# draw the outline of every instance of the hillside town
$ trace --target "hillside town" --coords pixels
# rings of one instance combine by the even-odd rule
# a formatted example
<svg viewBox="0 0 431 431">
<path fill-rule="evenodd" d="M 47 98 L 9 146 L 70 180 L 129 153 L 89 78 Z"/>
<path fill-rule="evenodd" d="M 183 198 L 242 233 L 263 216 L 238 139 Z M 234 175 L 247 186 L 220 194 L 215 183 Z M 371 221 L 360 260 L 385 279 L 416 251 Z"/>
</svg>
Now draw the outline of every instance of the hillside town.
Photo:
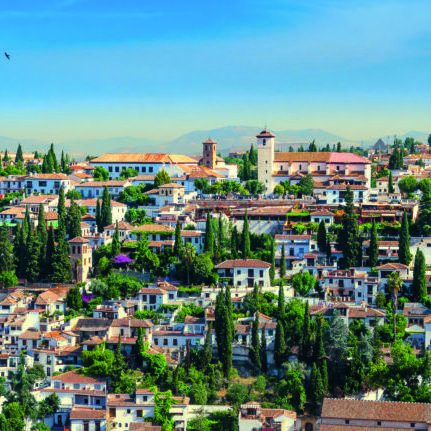
<svg viewBox="0 0 431 431">
<path fill-rule="evenodd" d="M 24 152 L 21 145 L 0 151 L 0 430 L 106 431 L 111 430 L 150 431 L 347 431 L 431 429 L 431 134 L 425 143 L 409 137 L 389 143 L 380 139 L 370 148 L 311 142 L 281 150 L 276 136 L 265 127 L 244 151 L 221 154 L 214 139 L 202 141 L 202 154 L 108 153 L 76 159 L 52 144 L 47 152 Z"/>
</svg>

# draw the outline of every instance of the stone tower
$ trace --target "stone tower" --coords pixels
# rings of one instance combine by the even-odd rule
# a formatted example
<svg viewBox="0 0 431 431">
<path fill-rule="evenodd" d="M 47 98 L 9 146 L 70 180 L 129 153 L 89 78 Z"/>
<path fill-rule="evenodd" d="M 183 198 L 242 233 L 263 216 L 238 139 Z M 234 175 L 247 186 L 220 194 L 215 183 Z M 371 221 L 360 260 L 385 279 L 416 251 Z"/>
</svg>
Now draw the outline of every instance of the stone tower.
<svg viewBox="0 0 431 431">
<path fill-rule="evenodd" d="M 214 141 L 210 139 L 209 139 L 203 142 L 203 156 L 201 160 L 201 164 L 213 170 L 216 166 L 216 159 L 217 155 L 216 150 L 217 143 Z"/>
<path fill-rule="evenodd" d="M 274 141 L 275 135 L 274 135 L 266 129 L 265 129 L 256 135 L 257 141 L 258 163 L 258 181 L 264 184 L 266 191 L 265 189 L 265 194 L 272 193 L 274 187 L 272 177 L 273 173 L 274 151 Z"/>
</svg>

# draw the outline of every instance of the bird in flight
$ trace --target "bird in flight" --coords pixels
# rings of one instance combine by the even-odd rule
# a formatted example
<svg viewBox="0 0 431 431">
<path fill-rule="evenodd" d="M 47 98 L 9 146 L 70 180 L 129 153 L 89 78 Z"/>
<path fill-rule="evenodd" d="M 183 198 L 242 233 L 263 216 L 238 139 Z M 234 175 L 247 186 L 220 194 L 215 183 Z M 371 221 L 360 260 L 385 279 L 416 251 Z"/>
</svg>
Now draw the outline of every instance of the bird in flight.
<svg viewBox="0 0 431 431">
<path fill-rule="evenodd" d="M 6 51 L 4 54 L 7 59 L 10 60 L 10 56 Z"/>
</svg>

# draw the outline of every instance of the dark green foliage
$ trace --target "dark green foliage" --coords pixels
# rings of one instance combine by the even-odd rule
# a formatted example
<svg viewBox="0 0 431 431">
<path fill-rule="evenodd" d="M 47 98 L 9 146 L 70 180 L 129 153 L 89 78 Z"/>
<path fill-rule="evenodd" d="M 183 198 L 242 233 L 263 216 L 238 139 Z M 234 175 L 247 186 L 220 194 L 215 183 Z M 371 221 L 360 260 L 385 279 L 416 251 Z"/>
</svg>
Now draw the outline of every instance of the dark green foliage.
<svg viewBox="0 0 431 431">
<path fill-rule="evenodd" d="M 378 259 L 379 253 L 378 246 L 377 228 L 374 218 L 373 221 L 370 237 L 370 245 L 368 249 L 369 263 L 369 267 L 373 268 L 378 266 Z"/>
<path fill-rule="evenodd" d="M 114 257 L 118 255 L 119 253 L 120 255 L 121 247 L 121 246 L 119 234 L 119 229 L 118 222 L 117 220 L 112 242 L 111 249 L 113 258 Z"/>
<path fill-rule="evenodd" d="M 252 365 L 254 374 L 258 374 L 261 368 L 260 353 L 259 325 L 259 315 L 256 311 L 255 318 L 252 325 L 252 336 L 250 352 L 250 358 Z"/>
<path fill-rule="evenodd" d="M 313 350 L 312 346 L 310 320 L 309 305 L 307 300 L 305 306 L 304 317 L 304 321 L 303 325 L 302 332 L 301 342 L 299 346 L 299 360 L 310 365 L 312 356 Z"/>
<path fill-rule="evenodd" d="M 22 150 L 21 144 L 18 144 L 18 146 L 15 159 L 15 163 L 24 163 L 23 151 Z"/>
<path fill-rule="evenodd" d="M 166 170 L 162 169 L 156 174 L 154 181 L 154 187 L 157 188 L 163 185 L 171 183 L 171 179 Z"/>
<path fill-rule="evenodd" d="M 66 217 L 65 198 L 64 189 L 60 186 L 59 195 L 57 208 L 58 220 L 58 224 L 59 230 L 64 230 L 65 233 L 66 231 Z"/>
<path fill-rule="evenodd" d="M 310 397 L 313 405 L 316 409 L 321 403 L 325 394 L 325 392 L 322 379 L 321 374 L 315 363 L 314 362 L 312 369 L 310 379 Z"/>
<path fill-rule="evenodd" d="M 311 175 L 307 174 L 301 178 L 298 184 L 300 188 L 300 195 L 303 196 L 307 195 L 311 196 L 313 194 L 314 188 L 313 180 Z"/>
<path fill-rule="evenodd" d="M 326 252 L 327 243 L 327 239 L 326 228 L 324 220 L 320 220 L 319 226 L 317 234 L 317 244 L 320 252 L 324 253 L 325 252 Z"/>
<path fill-rule="evenodd" d="M 393 194 L 395 190 L 394 188 L 393 181 L 392 173 L 390 170 L 388 180 L 388 192 L 389 194 Z"/>
<path fill-rule="evenodd" d="M 282 280 L 286 273 L 286 262 L 285 251 L 285 247 L 283 243 L 281 251 L 280 264 L 280 280 L 281 278 Z"/>
<path fill-rule="evenodd" d="M 52 262 L 52 272 L 49 279 L 53 282 L 62 283 L 66 283 L 71 281 L 72 275 L 72 270 L 71 263 L 69 258 L 69 254 L 70 248 L 69 243 L 66 241 L 64 232 L 61 230 L 59 230 L 59 237 L 57 245 L 55 248 L 54 254 Z"/>
<path fill-rule="evenodd" d="M 212 256 L 214 252 L 215 237 L 214 234 L 212 223 L 212 218 L 210 212 L 208 211 L 207 215 L 205 232 L 204 245 L 204 251 L 208 253 Z"/>
<path fill-rule="evenodd" d="M 111 225 L 112 223 L 111 201 L 111 198 L 107 186 L 105 186 L 104 189 L 102 197 L 101 212 L 101 222 L 102 232 L 105 227 Z"/>
<path fill-rule="evenodd" d="M 79 311 L 83 308 L 83 302 L 80 290 L 78 287 L 73 287 L 71 288 L 70 288 L 68 293 L 66 297 L 66 306 L 74 310 Z"/>
<path fill-rule="evenodd" d="M 244 220 L 242 236 L 242 259 L 246 259 L 251 256 L 250 255 L 250 240 L 249 225 L 248 214 L 246 209 L 244 216 Z"/>
<path fill-rule="evenodd" d="M 357 217 L 354 211 L 353 197 L 353 193 L 349 185 L 347 187 L 345 198 L 346 205 L 342 220 L 342 227 L 339 231 L 338 236 L 338 243 L 339 249 L 343 251 L 342 267 L 346 269 L 352 267 L 361 266 L 361 244 L 359 236 L 359 230 Z"/>
<path fill-rule="evenodd" d="M 354 394 L 358 393 L 361 385 L 365 380 L 365 367 L 362 360 L 357 347 L 355 346 L 352 350 L 352 357 L 350 361 L 349 372 L 347 379 L 347 385 L 349 392 Z"/>
<path fill-rule="evenodd" d="M 403 215 L 401 227 L 399 237 L 399 251 L 398 249 L 399 262 L 405 265 L 409 265 L 411 261 L 412 257 L 410 250 L 409 224 L 406 211 Z"/>
<path fill-rule="evenodd" d="M 274 345 L 274 357 L 275 363 L 277 367 L 281 367 L 285 359 L 285 352 L 286 348 L 284 336 L 284 331 L 283 326 L 279 318 L 277 322 Z"/>
<path fill-rule="evenodd" d="M 309 294 L 314 288 L 316 284 L 316 279 L 313 275 L 306 271 L 304 272 L 299 272 L 294 275 L 291 280 L 292 286 L 295 291 L 301 296 L 305 297 L 309 295 Z"/>
<path fill-rule="evenodd" d="M 70 201 L 70 205 L 67 212 L 66 221 L 66 233 L 68 236 L 69 240 L 76 238 L 81 236 L 81 214 L 79 206 L 75 203 L 73 199 Z"/>
<path fill-rule="evenodd" d="M 41 245 L 39 238 L 36 233 L 32 233 L 30 230 L 28 237 L 27 244 L 27 252 L 25 260 L 26 264 L 25 275 L 28 281 L 33 282 L 38 282 L 40 273 L 39 272 L 40 268 L 39 265 L 40 261 Z"/>
<path fill-rule="evenodd" d="M 262 335 L 260 344 L 259 348 L 260 352 L 260 359 L 262 372 L 265 373 L 268 371 L 267 347 L 266 334 L 266 327 L 264 326 L 262 331 Z"/>
<path fill-rule="evenodd" d="M 275 277 L 275 244 L 273 239 L 271 242 L 270 257 L 271 265 L 269 270 L 269 274 L 270 280 L 271 285 L 273 285 Z"/>
<path fill-rule="evenodd" d="M 232 352 L 233 330 L 234 328 L 232 316 L 232 307 L 230 295 L 230 289 L 226 288 L 225 291 L 222 287 L 216 299 L 215 310 L 215 327 L 214 325 L 219 359 L 222 364 L 223 370 L 225 377 L 229 376 L 232 365 Z"/>
<path fill-rule="evenodd" d="M 97 181 L 107 181 L 109 178 L 109 171 L 104 168 L 100 166 L 97 166 L 95 170 L 93 172 L 93 178 Z"/>
<path fill-rule="evenodd" d="M 179 219 L 178 218 L 176 225 L 175 232 L 174 251 L 175 256 L 179 258 L 181 253 L 182 246 L 183 246 L 181 234 L 181 223 Z"/>
<path fill-rule="evenodd" d="M 429 186 L 423 188 L 419 208 L 419 213 L 417 218 L 416 227 L 419 235 L 428 235 L 431 231 L 431 189 Z"/>
<path fill-rule="evenodd" d="M 97 229 L 99 233 L 103 232 L 103 228 L 101 216 L 101 212 L 100 201 L 98 197 L 96 204 L 96 208 L 95 217 L 96 221 Z"/>
<path fill-rule="evenodd" d="M 8 229 L 5 224 L 1 224 L 0 227 L 0 271 L 11 271 L 15 268 L 14 261 L 14 254 L 12 244 L 9 239 L 9 234 Z"/>
<path fill-rule="evenodd" d="M 421 302 L 427 295 L 427 288 L 426 271 L 425 258 L 423 253 L 420 248 L 417 248 L 415 258 L 413 275 L 412 292 L 414 302 Z"/>
<path fill-rule="evenodd" d="M 403 169 L 403 157 L 402 153 L 397 149 L 399 148 L 394 148 L 392 153 L 389 159 L 389 166 L 388 166 L 390 170 L 396 170 Z"/>
</svg>

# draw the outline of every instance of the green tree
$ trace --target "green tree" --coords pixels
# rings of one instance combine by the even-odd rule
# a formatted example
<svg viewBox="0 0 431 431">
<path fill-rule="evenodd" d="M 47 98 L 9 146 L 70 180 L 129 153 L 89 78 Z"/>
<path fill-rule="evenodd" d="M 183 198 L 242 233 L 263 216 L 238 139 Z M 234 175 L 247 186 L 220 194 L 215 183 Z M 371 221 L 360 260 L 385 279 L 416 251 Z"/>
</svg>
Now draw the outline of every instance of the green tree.
<svg viewBox="0 0 431 431">
<path fill-rule="evenodd" d="M 313 349 L 312 347 L 310 319 L 309 306 L 308 301 L 305 302 L 304 320 L 302 328 L 302 332 L 301 341 L 299 347 L 299 360 L 308 363 L 312 362 L 311 361 Z"/>
<path fill-rule="evenodd" d="M 70 205 L 67 212 L 66 221 L 66 233 L 69 239 L 73 239 L 81 236 L 81 212 L 79 206 L 73 199 L 70 201 Z"/>
<path fill-rule="evenodd" d="M 394 187 L 393 182 L 392 172 L 390 170 L 389 174 L 388 183 L 388 192 L 389 194 L 393 194 L 395 191 Z"/>
<path fill-rule="evenodd" d="M 285 247 L 283 243 L 281 250 L 280 267 L 280 278 L 282 279 L 286 274 L 286 262 L 285 251 Z"/>
<path fill-rule="evenodd" d="M 319 370 L 314 362 L 312 369 L 310 379 L 310 388 L 312 404 L 316 409 L 320 405 L 323 400 L 325 393 L 321 375 Z"/>
<path fill-rule="evenodd" d="M 71 288 L 70 288 L 68 293 L 66 297 L 66 306 L 74 310 L 79 311 L 83 308 L 83 302 L 80 290 L 78 287 L 73 287 Z"/>
<path fill-rule="evenodd" d="M 100 166 L 97 166 L 93 172 L 93 179 L 97 181 L 108 181 L 109 177 L 109 171 L 104 168 Z"/>
<path fill-rule="evenodd" d="M 216 298 L 215 311 L 215 333 L 218 350 L 218 356 L 222 366 L 225 377 L 229 377 L 232 364 L 232 352 L 233 330 L 233 322 L 227 301 L 227 295 L 222 287 Z M 227 287 L 225 291 L 228 291 Z"/>
<path fill-rule="evenodd" d="M 27 280 L 31 282 L 35 282 L 39 280 L 39 276 L 40 250 L 41 245 L 38 237 L 36 233 L 29 232 L 27 244 L 26 269 L 25 273 Z"/>
<path fill-rule="evenodd" d="M 174 251 L 175 256 L 178 258 L 180 257 L 182 248 L 183 247 L 181 233 L 181 223 L 179 219 L 178 218 L 176 225 L 175 232 Z"/>
<path fill-rule="evenodd" d="M 10 157 L 8 156 L 8 152 L 6 148 L 3 158 L 3 162 L 6 163 L 10 161 Z"/>
<path fill-rule="evenodd" d="M 281 279 L 278 294 L 278 302 L 277 319 L 283 322 L 285 318 L 285 298 L 284 291 L 283 282 Z"/>
<path fill-rule="evenodd" d="M 0 276 L 0 285 L 2 288 L 15 287 L 18 282 L 18 279 L 14 271 L 1 271 Z"/>
<path fill-rule="evenodd" d="M 161 169 L 156 175 L 154 181 L 154 187 L 157 188 L 163 185 L 171 183 L 171 179 L 166 170 L 165 169 Z"/>
<path fill-rule="evenodd" d="M 339 249 L 343 251 L 342 265 L 345 269 L 362 265 L 361 264 L 361 245 L 359 237 L 359 229 L 357 217 L 354 211 L 353 193 L 349 185 L 347 188 L 345 198 L 345 206 L 344 213 L 342 217 L 342 226 L 338 234 L 338 243 Z"/>
<path fill-rule="evenodd" d="M 120 238 L 119 233 L 119 227 L 118 222 L 117 220 L 115 230 L 113 236 L 111 249 L 112 251 L 112 256 L 114 257 L 120 254 L 121 248 Z"/>
<path fill-rule="evenodd" d="M 259 315 L 256 311 L 254 320 L 252 326 L 252 336 L 250 352 L 250 358 L 253 368 L 254 374 L 258 374 L 261 368 L 260 353 L 259 324 L 260 326 L 259 319 Z"/>
<path fill-rule="evenodd" d="M 306 396 L 305 389 L 300 372 L 297 370 L 292 369 L 287 371 L 285 375 L 285 384 L 283 387 L 283 392 L 290 395 L 289 401 L 293 408 L 298 411 L 303 409 L 306 401 Z"/>
<path fill-rule="evenodd" d="M 408 197 L 411 197 L 418 187 L 418 183 L 415 177 L 413 176 L 408 176 L 403 178 L 398 182 L 398 186 L 401 192 Z"/>
<path fill-rule="evenodd" d="M 314 289 L 317 281 L 313 275 L 306 271 L 297 273 L 293 276 L 291 280 L 292 286 L 296 293 L 297 293 L 301 296 L 305 297 L 309 295 L 310 291 Z"/>
<path fill-rule="evenodd" d="M 392 272 L 389 277 L 387 283 L 387 288 L 391 295 L 391 305 L 393 317 L 393 333 L 394 341 L 396 338 L 396 318 L 398 307 L 398 293 L 401 289 L 403 283 L 398 272 Z"/>
<path fill-rule="evenodd" d="M 1 271 L 11 271 L 15 268 L 14 261 L 14 253 L 12 243 L 10 242 L 8 229 L 5 224 L 0 224 L 0 265 Z"/>
<path fill-rule="evenodd" d="M 342 153 L 341 142 L 337 142 L 336 151 L 337 153 L 341 153 L 341 151 Z"/>
<path fill-rule="evenodd" d="M 52 263 L 52 272 L 50 277 L 52 282 L 61 283 L 66 283 L 71 281 L 72 275 L 72 270 L 71 263 L 69 258 L 69 254 L 70 248 L 69 243 L 66 241 L 64 233 L 60 231 L 60 235 L 57 245 L 56 245 Z"/>
<path fill-rule="evenodd" d="M 103 232 L 103 228 L 101 214 L 100 200 L 98 199 L 97 198 L 96 207 L 95 216 L 97 228 L 99 233 Z"/>
<path fill-rule="evenodd" d="M 208 253 L 212 256 L 214 252 L 214 248 L 215 238 L 212 223 L 212 218 L 210 213 L 208 210 L 207 215 L 205 232 L 204 245 L 204 252 Z"/>
<path fill-rule="evenodd" d="M 275 274 L 275 244 L 273 239 L 271 239 L 271 244 L 270 255 L 271 265 L 269 271 L 270 282 L 272 286 L 274 284 Z"/>
<path fill-rule="evenodd" d="M 207 370 L 210 366 L 212 358 L 212 344 L 211 340 L 212 326 L 212 322 L 210 322 L 209 326 L 208 324 L 208 329 L 206 333 L 204 344 L 201 357 L 202 361 L 201 360 L 203 370 Z"/>
<path fill-rule="evenodd" d="M 102 233 L 106 226 L 111 225 L 112 223 L 111 201 L 111 198 L 107 186 L 105 186 L 103 191 L 101 209 L 101 219 Z"/>
<path fill-rule="evenodd" d="M 48 231 L 46 249 L 45 260 L 45 264 L 44 268 L 42 268 L 43 273 L 43 277 L 50 279 L 52 274 L 53 268 L 53 261 L 55 252 L 55 248 L 54 231 L 52 226 L 51 225 Z"/>
<path fill-rule="evenodd" d="M 283 326 L 281 320 L 277 318 L 277 323 L 275 335 L 274 346 L 274 360 L 277 367 L 281 367 L 284 361 L 285 357 L 285 352 L 286 348 L 284 332 Z"/>
<path fill-rule="evenodd" d="M 326 251 L 327 239 L 326 226 L 324 220 L 320 220 L 319 226 L 317 234 L 317 244 L 320 252 L 325 253 Z"/>
<path fill-rule="evenodd" d="M 373 268 L 377 267 L 378 263 L 379 251 L 378 239 L 377 234 L 377 228 L 374 218 L 373 221 L 370 237 L 370 245 L 368 249 L 369 263 L 369 267 Z"/>
<path fill-rule="evenodd" d="M 424 300 L 427 296 L 427 288 L 426 271 L 425 258 L 423 253 L 421 249 L 417 247 L 415 258 L 413 275 L 412 292 L 413 297 L 415 302 L 420 302 Z"/>
<path fill-rule="evenodd" d="M 301 178 L 298 184 L 300 188 L 300 192 L 301 196 L 307 195 L 311 196 L 313 194 L 314 188 L 314 184 L 312 178 L 312 177 L 309 173 Z"/>
<path fill-rule="evenodd" d="M 22 150 L 21 144 L 18 144 L 17 152 L 16 153 L 15 162 L 16 164 L 20 163 L 24 163 L 23 151 Z"/>
<path fill-rule="evenodd" d="M 399 237 L 399 249 L 398 254 L 399 258 L 399 262 L 405 265 L 409 265 L 412 259 L 412 256 L 410 250 L 409 224 L 406 211 L 403 215 L 401 227 Z"/>
<path fill-rule="evenodd" d="M 252 143 L 250 149 L 249 154 L 249 158 L 250 162 L 253 166 L 257 166 L 257 150 L 255 150 L 253 145 Z"/>
<path fill-rule="evenodd" d="M 59 230 L 64 230 L 62 231 L 66 232 L 66 215 L 65 198 L 64 189 L 60 186 L 59 192 L 58 205 L 57 203 L 58 224 Z"/>
<path fill-rule="evenodd" d="M 246 259 L 251 256 L 250 255 L 250 242 L 249 223 L 247 210 L 245 210 L 242 237 L 242 259 Z"/>
<path fill-rule="evenodd" d="M 266 329 L 265 324 L 262 330 L 262 335 L 259 349 L 260 351 L 260 356 L 261 368 L 263 373 L 267 373 L 268 369 L 267 348 L 266 333 Z"/>
</svg>

